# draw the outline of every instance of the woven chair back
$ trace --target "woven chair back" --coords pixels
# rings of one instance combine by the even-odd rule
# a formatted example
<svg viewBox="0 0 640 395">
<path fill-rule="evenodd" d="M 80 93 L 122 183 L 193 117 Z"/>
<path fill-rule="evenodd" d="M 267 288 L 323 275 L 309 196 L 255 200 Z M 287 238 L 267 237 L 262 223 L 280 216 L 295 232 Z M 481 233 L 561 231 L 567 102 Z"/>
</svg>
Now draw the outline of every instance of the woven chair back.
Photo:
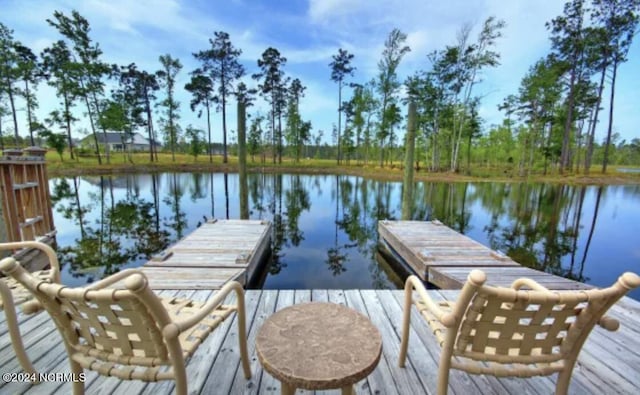
<svg viewBox="0 0 640 395">
<path fill-rule="evenodd" d="M 140 296 L 149 297 L 147 292 L 139 296 L 128 290 L 106 289 L 102 290 L 72 289 L 56 284 L 38 282 L 32 277 L 25 285 L 40 301 L 52 317 L 71 348 L 105 361 L 128 364 L 132 360 L 153 360 L 157 363 L 168 363 L 168 351 L 162 336 L 160 325 L 168 324 L 168 317 L 154 317 Z"/>
<path fill-rule="evenodd" d="M 478 288 L 472 297 L 462 317 L 453 354 L 473 359 L 503 363 L 520 363 L 525 364 L 548 363 L 564 359 L 582 345 L 581 341 L 590 331 L 610 306 L 626 293 L 627 289 L 617 283 L 612 286 L 601 290 L 569 291 L 518 290 L 506 288 L 498 288 L 484 285 Z"/>
</svg>

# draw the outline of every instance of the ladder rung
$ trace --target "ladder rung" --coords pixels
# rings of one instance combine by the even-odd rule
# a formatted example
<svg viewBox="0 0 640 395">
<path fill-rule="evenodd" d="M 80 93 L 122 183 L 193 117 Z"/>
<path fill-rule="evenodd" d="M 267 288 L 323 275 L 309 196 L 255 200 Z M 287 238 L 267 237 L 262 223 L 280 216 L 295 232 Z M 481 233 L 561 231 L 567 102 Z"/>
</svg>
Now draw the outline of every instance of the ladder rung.
<svg viewBox="0 0 640 395">
<path fill-rule="evenodd" d="M 39 183 L 35 182 L 25 182 L 27 183 L 17 184 L 16 184 L 13 186 L 14 190 L 19 190 L 37 187 Z"/>
<path fill-rule="evenodd" d="M 20 224 L 20 228 L 31 226 L 43 220 L 43 217 L 41 216 L 36 216 L 38 217 L 30 218 L 26 219 L 23 223 Z"/>
</svg>

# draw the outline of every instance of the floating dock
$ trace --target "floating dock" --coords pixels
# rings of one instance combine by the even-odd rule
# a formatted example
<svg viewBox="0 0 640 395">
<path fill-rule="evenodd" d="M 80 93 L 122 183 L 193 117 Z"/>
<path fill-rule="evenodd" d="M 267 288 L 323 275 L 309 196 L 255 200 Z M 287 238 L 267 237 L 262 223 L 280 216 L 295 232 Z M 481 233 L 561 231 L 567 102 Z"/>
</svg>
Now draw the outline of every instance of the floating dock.
<svg viewBox="0 0 640 395">
<path fill-rule="evenodd" d="M 507 256 L 491 249 L 455 231 L 438 221 L 392 221 L 384 220 L 378 222 L 378 228 L 381 252 L 394 259 L 398 259 L 410 267 L 413 272 L 424 281 L 427 281 L 442 289 L 460 289 L 466 281 L 469 272 L 474 269 L 483 270 L 487 275 L 487 284 L 495 286 L 510 286 L 515 279 L 522 277 L 531 278 L 547 288 L 555 290 L 569 290 L 594 288 L 592 286 L 547 273 L 522 266 Z"/>
<path fill-rule="evenodd" d="M 150 287 L 155 290 L 170 289 L 203 289 L 212 290 L 219 289 L 229 281 L 235 280 L 244 285 L 248 284 L 269 252 L 270 244 L 271 225 L 268 221 L 254 220 L 212 220 L 205 223 L 162 253 L 154 257 L 141 268 L 149 280 Z"/>
</svg>

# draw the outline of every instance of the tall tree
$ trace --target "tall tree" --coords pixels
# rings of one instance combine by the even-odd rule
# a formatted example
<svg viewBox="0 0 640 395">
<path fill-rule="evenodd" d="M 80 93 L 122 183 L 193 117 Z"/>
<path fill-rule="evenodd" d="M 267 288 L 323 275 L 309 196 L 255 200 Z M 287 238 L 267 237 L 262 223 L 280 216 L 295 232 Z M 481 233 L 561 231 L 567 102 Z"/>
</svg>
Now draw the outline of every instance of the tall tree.
<svg viewBox="0 0 640 395">
<path fill-rule="evenodd" d="M 609 110 L 609 118 L 602 169 L 602 173 L 606 172 L 607 166 L 609 159 L 609 150 L 611 142 L 613 122 L 613 116 L 615 93 L 616 78 L 619 65 L 627 60 L 627 55 L 638 25 L 640 4 L 640 0 L 593 0 L 594 10 L 594 17 L 604 29 L 607 33 L 608 39 L 608 46 L 611 58 L 610 62 L 611 72 Z"/>
<path fill-rule="evenodd" d="M 17 78 L 17 64 L 18 60 L 15 51 L 15 41 L 13 37 L 13 31 L 0 22 L 0 91 L 6 93 L 9 100 L 14 127 L 14 135 L 16 147 L 19 143 L 19 135 L 17 117 L 17 110 L 15 102 L 15 97 L 18 92 L 18 88 L 13 84 Z"/>
<path fill-rule="evenodd" d="M 0 150 L 4 150 L 5 148 L 4 144 L 3 119 L 8 115 L 11 113 L 4 100 L 4 93 L 1 89 L 0 92 Z"/>
<path fill-rule="evenodd" d="M 55 11 L 53 20 L 47 19 L 48 23 L 56 29 L 73 44 L 73 49 L 78 67 L 79 74 L 78 78 L 80 95 L 84 98 L 96 147 L 99 165 L 102 163 L 97 135 L 96 124 L 101 115 L 101 109 L 99 99 L 104 93 L 104 83 L 101 79 L 110 72 L 110 67 L 99 60 L 102 52 L 97 43 L 93 43 L 89 35 L 90 29 L 89 22 L 74 9 L 70 17 L 59 11 Z M 105 144 L 105 152 L 108 164 L 110 161 L 109 144 Z M 106 129 L 102 130 L 106 143 Z"/>
<path fill-rule="evenodd" d="M 189 153 L 194 156 L 194 162 L 198 161 L 197 160 L 197 156 L 202 152 L 203 148 L 203 140 L 202 136 L 203 134 L 203 130 L 196 128 L 190 125 L 186 129 L 185 136 L 189 145 Z"/>
<path fill-rule="evenodd" d="M 353 110 L 353 114 L 352 125 L 355 130 L 355 139 L 356 161 L 360 161 L 360 152 L 363 144 L 365 147 L 365 164 L 368 164 L 368 150 L 371 138 L 370 129 L 371 118 L 375 111 L 376 102 L 374 97 L 373 84 L 369 83 L 364 85 L 354 84 L 353 96 L 351 100 L 351 106 Z"/>
<path fill-rule="evenodd" d="M 287 59 L 281 55 L 277 49 L 270 47 L 265 50 L 260 58 L 257 62 L 261 71 L 252 75 L 252 78 L 258 81 L 262 80 L 258 85 L 260 94 L 271 105 L 270 117 L 272 152 L 273 163 L 276 163 L 276 152 L 280 163 L 282 158 L 282 132 L 280 124 L 276 132 L 275 121 L 281 114 L 283 106 L 282 101 L 286 87 L 283 68 L 286 63 Z"/>
<path fill-rule="evenodd" d="M 125 95 L 127 101 L 131 102 L 134 106 L 133 115 L 134 122 L 139 126 L 146 127 L 149 145 L 150 162 L 157 161 L 157 138 L 153 126 L 152 106 L 157 98 L 155 93 L 160 89 L 157 74 L 138 69 L 134 62 L 126 67 L 122 66 L 119 74 L 120 80 L 120 85 Z"/>
<path fill-rule="evenodd" d="M 338 143 L 337 158 L 337 163 L 340 164 L 341 160 L 340 140 L 341 132 L 342 95 L 342 88 L 345 77 L 353 75 L 355 68 L 351 66 L 351 62 L 355 56 L 344 49 L 340 48 L 337 54 L 332 56 L 333 60 L 330 64 L 331 70 L 331 80 L 338 83 L 339 92 L 338 99 L 338 115 L 337 138 Z"/>
<path fill-rule="evenodd" d="M 286 136 L 289 146 L 293 147 L 295 162 L 298 162 L 301 155 L 304 142 L 308 140 L 308 136 L 303 135 L 303 122 L 299 110 L 299 102 L 301 97 L 304 97 L 304 91 L 307 89 L 302 84 L 299 79 L 295 78 L 291 83 L 288 90 L 287 126 L 287 131 Z"/>
<path fill-rule="evenodd" d="M 592 26 L 585 29 L 585 40 L 589 43 L 586 45 L 588 61 L 594 69 L 594 71 L 600 73 L 599 81 L 597 87 L 597 97 L 596 102 L 591 110 L 586 137 L 585 148 L 584 169 L 584 173 L 588 175 L 590 171 L 592 160 L 596 126 L 597 128 L 599 114 L 601 109 L 601 104 L 605 83 L 605 79 L 610 62 L 610 47 L 608 41 L 608 34 L 604 27 L 598 26 Z M 592 19 L 594 18 L 592 12 Z"/>
<path fill-rule="evenodd" d="M 580 75 L 581 59 L 582 53 L 584 49 L 584 17 L 585 11 L 584 0 L 571 0 L 564 5 L 564 14 L 555 18 L 549 23 L 547 23 L 547 28 L 551 29 L 551 42 L 557 58 L 564 63 L 569 76 L 565 120 L 562 142 L 562 147 L 560 161 L 560 171 L 561 173 L 568 169 L 570 165 L 571 139 L 571 133 L 574 122 L 574 110 L 576 85 Z"/>
<path fill-rule="evenodd" d="M 183 67 L 178 58 L 172 58 L 170 54 L 166 54 L 159 57 L 160 62 L 164 68 L 157 73 L 162 86 L 166 89 L 166 98 L 158 104 L 164 108 L 165 117 L 164 124 L 165 139 L 170 145 L 172 155 L 172 159 L 175 163 L 175 152 L 179 134 L 179 126 L 176 122 L 179 117 L 178 108 L 179 110 L 179 103 L 175 98 L 175 84 L 176 76 Z"/>
<path fill-rule="evenodd" d="M 452 146 L 451 164 L 450 171 L 457 171 L 459 153 L 464 130 L 473 99 L 472 94 L 473 88 L 479 81 L 479 76 L 482 69 L 488 67 L 496 67 L 499 63 L 499 54 L 491 49 L 495 46 L 496 39 L 501 36 L 501 29 L 505 27 L 505 22 L 492 16 L 485 20 L 476 43 L 467 44 L 468 28 L 463 28 L 459 34 L 458 51 L 458 71 L 454 77 L 454 86 L 458 86 L 462 95 L 459 102 L 461 109 L 455 112 L 456 117 L 454 121 L 454 142 Z"/>
<path fill-rule="evenodd" d="M 223 138 L 223 163 L 227 163 L 227 139 L 226 116 L 226 105 L 228 97 L 234 92 L 234 87 L 235 81 L 242 77 L 245 72 L 244 67 L 239 63 L 238 59 L 242 52 L 241 50 L 234 47 L 231 42 L 228 33 L 221 31 L 214 32 L 215 39 L 210 39 L 211 48 L 207 50 L 199 52 L 193 55 L 203 63 L 203 70 L 209 73 L 211 79 L 217 83 L 218 87 L 219 106 L 222 112 Z"/>
<path fill-rule="evenodd" d="M 17 65 L 17 73 L 24 83 L 24 89 L 20 91 L 21 95 L 25 99 L 27 114 L 27 121 L 31 145 L 35 146 L 34 133 L 34 128 L 37 123 L 34 112 L 38 105 L 37 99 L 35 95 L 35 90 L 39 82 L 43 77 L 40 65 L 38 64 L 36 55 L 27 47 L 17 42 L 15 44 L 15 51 L 18 60 Z"/>
<path fill-rule="evenodd" d="M 252 158 L 252 161 L 255 161 L 255 155 L 262 151 L 261 160 L 263 164 L 265 159 L 264 157 L 263 136 L 262 124 L 265 118 L 262 114 L 258 114 L 252 117 L 251 123 L 249 131 L 247 138 L 247 149 Z"/>
<path fill-rule="evenodd" d="M 41 55 L 44 70 L 48 84 L 56 89 L 57 96 L 61 101 L 62 111 L 58 112 L 58 116 L 53 118 L 59 118 L 59 123 L 64 125 L 71 159 L 77 159 L 74 154 L 72 137 L 71 136 L 71 124 L 77 120 L 71 111 L 79 94 L 77 78 L 78 71 L 77 64 L 73 61 L 71 53 L 67 45 L 64 41 L 60 40 L 54 43 L 43 51 Z"/>
<path fill-rule="evenodd" d="M 63 155 L 64 149 L 66 145 L 65 139 L 66 137 L 64 133 L 55 133 L 45 128 L 39 131 L 40 137 L 44 138 L 48 147 L 55 149 L 59 156 L 61 161 L 63 161 Z"/>
<path fill-rule="evenodd" d="M 378 138 L 380 147 L 380 166 L 383 167 L 384 153 L 384 146 L 386 141 L 390 135 L 390 131 L 395 113 L 389 110 L 390 106 L 397 101 L 396 95 L 400 84 L 397 78 L 397 69 L 403 56 L 410 51 L 410 47 L 404 44 L 408 36 L 395 27 L 390 33 L 385 42 L 385 47 L 382 53 L 382 58 L 378 63 L 378 68 L 379 72 L 377 82 L 377 89 L 381 96 L 381 103 L 379 119 L 380 123 L 379 126 Z"/>
<path fill-rule="evenodd" d="M 185 89 L 192 94 L 192 99 L 190 103 L 191 110 L 194 112 L 197 106 L 202 106 L 206 112 L 208 138 L 207 151 L 209 158 L 209 162 L 212 163 L 212 149 L 211 130 L 210 109 L 212 104 L 218 99 L 214 92 L 214 87 L 213 80 L 200 69 L 196 69 L 191 74 L 192 76 L 190 82 L 185 85 Z M 202 114 L 202 108 L 198 113 L 199 118 Z M 225 146 L 225 153 L 226 151 L 226 144 Z"/>
<path fill-rule="evenodd" d="M 542 150 L 546 157 L 549 149 L 545 135 L 546 131 L 551 132 L 551 123 L 554 118 L 556 108 L 559 104 L 562 92 L 561 81 L 561 69 L 556 61 L 551 56 L 539 60 L 532 66 L 522 80 L 516 100 L 511 109 L 526 126 L 527 131 L 522 142 L 522 159 L 524 174 L 529 174 L 534 164 L 536 155 Z"/>
</svg>

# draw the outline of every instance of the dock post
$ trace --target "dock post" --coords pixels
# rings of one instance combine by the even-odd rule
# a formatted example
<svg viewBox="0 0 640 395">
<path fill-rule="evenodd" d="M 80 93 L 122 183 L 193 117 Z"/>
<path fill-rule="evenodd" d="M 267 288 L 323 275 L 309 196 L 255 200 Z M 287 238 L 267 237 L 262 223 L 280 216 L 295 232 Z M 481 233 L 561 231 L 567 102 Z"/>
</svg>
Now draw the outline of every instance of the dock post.
<svg viewBox="0 0 640 395">
<path fill-rule="evenodd" d="M 406 149 L 404 167 L 403 192 L 402 195 L 402 220 L 410 220 L 413 206 L 414 167 L 413 169 L 415 146 L 416 116 L 416 105 L 414 101 L 410 101 L 408 109 L 408 115 L 406 139 Z"/>
<path fill-rule="evenodd" d="M 239 174 L 240 206 L 240 219 L 249 219 L 248 200 L 248 191 L 246 165 L 246 105 L 243 100 L 238 100 L 237 105 L 238 150 L 239 162 Z"/>
</svg>

